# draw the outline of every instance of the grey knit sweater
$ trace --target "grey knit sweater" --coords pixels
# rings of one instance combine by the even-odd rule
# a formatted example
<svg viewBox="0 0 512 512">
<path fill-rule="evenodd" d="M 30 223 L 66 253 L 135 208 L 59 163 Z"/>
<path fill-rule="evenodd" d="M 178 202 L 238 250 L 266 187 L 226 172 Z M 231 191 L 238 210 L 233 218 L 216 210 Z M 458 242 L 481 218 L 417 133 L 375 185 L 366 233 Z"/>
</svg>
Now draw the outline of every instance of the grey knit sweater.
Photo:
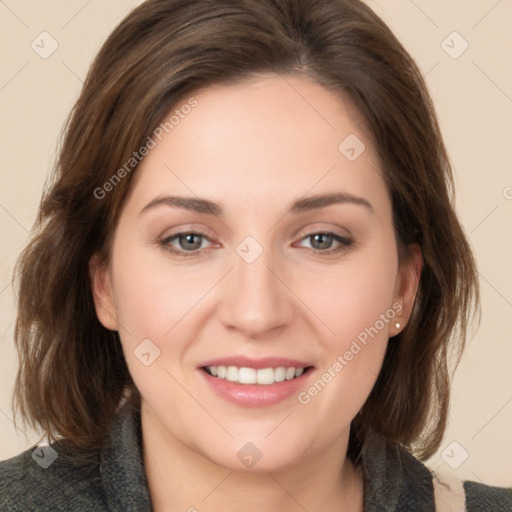
<svg viewBox="0 0 512 512">
<path fill-rule="evenodd" d="M 0 512 L 38 511 L 67 512 L 74 511 L 97 512 L 109 511 L 124 512 L 143 512 L 152 510 L 143 463 L 141 447 L 140 413 L 125 406 L 119 412 L 111 431 L 111 443 L 99 455 L 95 465 L 76 467 L 57 454 L 64 452 L 64 441 L 58 441 L 49 448 L 32 448 L 15 457 L 0 463 Z M 428 469 L 405 450 L 377 435 L 372 435 L 361 452 L 365 483 L 364 512 L 435 512 L 432 476 Z M 496 488 L 472 482 L 464 482 L 467 512 L 512 512 L 512 489 Z"/>
</svg>

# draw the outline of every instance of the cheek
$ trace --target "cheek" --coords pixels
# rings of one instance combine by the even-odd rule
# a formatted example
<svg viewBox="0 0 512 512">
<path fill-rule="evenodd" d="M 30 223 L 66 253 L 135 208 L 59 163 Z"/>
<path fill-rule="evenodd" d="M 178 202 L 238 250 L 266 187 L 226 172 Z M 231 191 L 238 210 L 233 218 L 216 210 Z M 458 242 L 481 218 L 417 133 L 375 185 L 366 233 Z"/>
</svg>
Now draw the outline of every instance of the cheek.
<svg viewBox="0 0 512 512">
<path fill-rule="evenodd" d="M 327 341 L 332 350 L 346 350 L 352 340 L 376 325 L 381 338 L 387 338 L 390 317 L 394 316 L 392 305 L 396 276 L 396 260 L 393 253 L 379 252 L 381 254 L 388 254 L 387 259 L 369 253 L 366 257 L 354 258 L 323 272 L 304 272 L 297 281 L 297 294 L 308 308 L 316 314 L 320 322 L 325 326 L 323 339 Z M 381 314 L 386 316 L 383 324 Z"/>
<path fill-rule="evenodd" d="M 316 312 L 324 327 L 319 338 L 323 350 L 322 367 L 313 386 L 305 390 L 299 400 L 303 405 L 312 404 L 320 418 L 327 413 L 333 420 L 333 424 L 343 423 L 351 419 L 362 406 L 372 389 L 380 370 L 387 346 L 389 329 L 397 314 L 392 304 L 396 275 L 396 261 L 393 251 L 380 251 L 366 253 L 358 258 L 346 259 L 344 263 L 327 273 L 304 274 L 300 289 L 301 297 L 310 309 Z M 388 254 L 387 259 L 381 258 L 381 254 Z"/>
<path fill-rule="evenodd" d="M 345 287 L 338 289 L 335 282 L 331 282 L 331 293 L 330 300 L 326 299 L 324 304 L 317 303 L 317 307 L 322 307 L 322 319 L 334 333 L 328 333 L 319 338 L 323 355 L 319 370 L 315 380 L 308 388 L 304 389 L 298 399 L 311 413 L 312 418 L 329 418 L 330 425 L 325 427 L 334 437 L 340 425 L 348 425 L 362 407 L 369 395 L 379 374 L 388 344 L 389 328 L 396 314 L 390 303 L 390 294 L 372 286 L 375 282 L 362 276 L 354 284 L 344 280 Z"/>
<path fill-rule="evenodd" d="M 163 257 L 155 258 L 143 251 L 128 251 L 120 245 L 113 257 L 115 301 L 117 318 L 121 326 L 120 335 L 124 354 L 131 375 L 142 395 L 146 398 L 166 396 L 175 403 L 187 403 L 189 398 L 173 378 L 190 378 L 190 374 L 182 375 L 190 347 L 198 336 L 204 324 L 201 320 L 204 316 L 207 302 L 206 297 L 208 293 L 219 279 L 218 275 L 210 268 L 185 269 L 177 265 L 171 266 Z M 150 351 L 150 363 L 147 367 L 140 357 Z"/>
<path fill-rule="evenodd" d="M 217 280 L 217 276 L 212 274 L 211 270 L 193 270 L 178 266 L 170 266 L 163 257 L 154 258 L 154 249 L 147 251 L 124 251 L 120 245 L 114 258 L 113 265 L 115 270 L 114 281 L 116 312 L 119 320 L 134 337 L 145 337 L 162 339 L 198 305 L 201 299 Z"/>
</svg>

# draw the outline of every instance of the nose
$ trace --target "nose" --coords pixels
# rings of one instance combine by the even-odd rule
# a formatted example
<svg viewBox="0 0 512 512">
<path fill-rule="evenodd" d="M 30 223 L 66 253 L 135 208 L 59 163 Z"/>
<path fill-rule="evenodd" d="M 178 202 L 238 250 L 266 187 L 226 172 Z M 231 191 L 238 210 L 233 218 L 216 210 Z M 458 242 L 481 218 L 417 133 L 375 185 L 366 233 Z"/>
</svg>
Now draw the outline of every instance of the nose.
<svg viewBox="0 0 512 512">
<path fill-rule="evenodd" d="M 218 313 L 222 322 L 226 328 L 239 330 L 245 338 L 261 338 L 271 332 L 275 333 L 279 328 L 283 329 L 291 324 L 294 309 L 293 304 L 293 296 L 276 266 L 276 261 L 270 256 L 269 251 L 265 251 L 254 261 L 249 263 L 237 254 L 234 261 L 234 268 L 227 280 L 223 289 L 223 297 L 219 305 Z"/>
</svg>

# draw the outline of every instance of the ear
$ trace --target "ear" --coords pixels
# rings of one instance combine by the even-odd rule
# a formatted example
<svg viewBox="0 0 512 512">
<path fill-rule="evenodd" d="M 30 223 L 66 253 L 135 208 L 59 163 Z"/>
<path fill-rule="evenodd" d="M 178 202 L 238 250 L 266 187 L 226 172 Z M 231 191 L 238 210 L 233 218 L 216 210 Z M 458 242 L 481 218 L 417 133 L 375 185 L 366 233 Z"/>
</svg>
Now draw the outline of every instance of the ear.
<svg viewBox="0 0 512 512">
<path fill-rule="evenodd" d="M 110 275 L 108 269 L 108 264 L 101 259 L 99 254 L 95 253 L 91 258 L 89 262 L 89 278 L 97 316 L 101 324 L 106 328 L 110 330 L 118 331 L 118 324 L 116 316 L 115 305 L 113 297 L 111 281 Z"/>
<path fill-rule="evenodd" d="M 412 244 L 407 249 L 409 257 L 401 263 L 397 277 L 393 304 L 401 304 L 401 309 L 396 309 L 397 315 L 390 329 L 390 337 L 394 336 L 403 330 L 409 319 L 412 311 L 417 292 L 423 266 L 423 259 L 420 248 L 418 244 Z M 396 321 L 400 323 L 399 329 L 395 325 Z"/>
</svg>

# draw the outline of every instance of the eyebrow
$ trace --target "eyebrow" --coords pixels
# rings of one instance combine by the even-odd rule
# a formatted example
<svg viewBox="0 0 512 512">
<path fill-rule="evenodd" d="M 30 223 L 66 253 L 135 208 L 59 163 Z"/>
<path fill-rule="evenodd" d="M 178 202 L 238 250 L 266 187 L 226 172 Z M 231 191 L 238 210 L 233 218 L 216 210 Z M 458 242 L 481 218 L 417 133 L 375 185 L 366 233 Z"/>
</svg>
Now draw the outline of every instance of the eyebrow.
<svg viewBox="0 0 512 512">
<path fill-rule="evenodd" d="M 365 207 L 369 212 L 373 213 L 374 209 L 370 202 L 364 198 L 358 197 L 348 193 L 333 193 L 308 197 L 297 200 L 292 203 L 288 213 L 296 214 L 313 210 L 320 209 L 335 204 L 351 204 Z M 139 215 L 150 210 L 160 206 L 164 206 L 180 208 L 199 213 L 212 215 L 219 217 L 223 215 L 224 211 L 219 204 L 209 200 L 200 198 L 166 195 L 154 199 L 147 204 L 141 211 Z"/>
</svg>

